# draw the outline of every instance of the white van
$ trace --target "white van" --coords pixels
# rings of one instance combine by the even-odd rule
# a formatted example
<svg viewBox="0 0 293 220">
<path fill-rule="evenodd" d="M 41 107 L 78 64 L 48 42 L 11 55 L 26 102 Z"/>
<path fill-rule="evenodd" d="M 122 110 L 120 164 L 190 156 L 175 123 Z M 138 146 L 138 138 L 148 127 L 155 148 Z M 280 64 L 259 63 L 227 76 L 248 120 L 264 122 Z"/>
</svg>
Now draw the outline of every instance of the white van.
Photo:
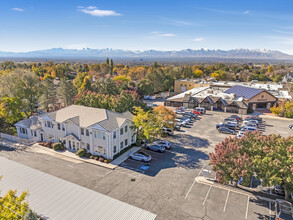
<svg viewBox="0 0 293 220">
<path fill-rule="evenodd" d="M 195 110 L 200 112 L 201 114 L 205 114 L 206 112 L 205 108 L 200 107 L 196 107 Z"/>
</svg>

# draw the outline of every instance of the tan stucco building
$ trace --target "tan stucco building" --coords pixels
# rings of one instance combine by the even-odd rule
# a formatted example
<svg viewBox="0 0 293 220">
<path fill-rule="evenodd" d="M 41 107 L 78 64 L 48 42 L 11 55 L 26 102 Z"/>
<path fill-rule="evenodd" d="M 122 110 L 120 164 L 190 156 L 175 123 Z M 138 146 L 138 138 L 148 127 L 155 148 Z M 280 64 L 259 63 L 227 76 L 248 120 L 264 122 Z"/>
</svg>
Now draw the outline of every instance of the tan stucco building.
<svg viewBox="0 0 293 220">
<path fill-rule="evenodd" d="M 190 90 L 194 88 L 202 87 L 206 87 L 210 86 L 209 84 L 205 84 L 201 83 L 197 80 L 189 79 L 178 79 L 180 80 L 176 80 L 174 84 L 174 93 L 177 94 Z"/>
</svg>

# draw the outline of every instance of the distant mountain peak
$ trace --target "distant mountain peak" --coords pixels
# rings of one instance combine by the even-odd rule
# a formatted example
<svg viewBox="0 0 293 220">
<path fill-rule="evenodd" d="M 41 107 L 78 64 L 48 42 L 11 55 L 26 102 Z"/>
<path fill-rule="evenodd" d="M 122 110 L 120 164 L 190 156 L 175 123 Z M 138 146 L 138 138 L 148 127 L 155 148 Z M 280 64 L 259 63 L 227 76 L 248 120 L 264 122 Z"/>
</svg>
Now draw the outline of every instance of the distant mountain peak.
<svg viewBox="0 0 293 220">
<path fill-rule="evenodd" d="M 49 49 L 26 52 L 0 52 L 0 57 L 4 57 L 7 58 L 11 57 L 16 58 L 47 58 L 70 59 L 76 59 L 80 58 L 85 59 L 91 59 L 111 57 L 114 58 L 122 58 L 124 59 L 129 58 L 170 59 L 181 58 L 179 59 L 202 58 L 220 58 L 243 59 L 264 59 L 287 60 L 293 60 L 293 56 L 278 51 L 263 49 L 250 49 L 240 48 L 228 50 L 199 48 L 200 49 L 191 49 L 189 48 L 181 50 L 175 50 L 163 51 L 152 49 L 142 51 L 138 50 L 135 51 L 109 48 L 99 49 L 84 48 L 82 49 L 74 49 L 54 48 Z"/>
</svg>

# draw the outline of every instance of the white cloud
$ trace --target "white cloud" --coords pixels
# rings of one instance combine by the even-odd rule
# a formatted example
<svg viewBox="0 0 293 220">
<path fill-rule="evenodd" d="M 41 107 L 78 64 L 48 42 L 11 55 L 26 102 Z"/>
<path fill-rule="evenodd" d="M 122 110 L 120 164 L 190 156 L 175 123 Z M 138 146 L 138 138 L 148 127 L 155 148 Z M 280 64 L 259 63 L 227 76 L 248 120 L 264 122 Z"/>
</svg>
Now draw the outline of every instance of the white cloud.
<svg viewBox="0 0 293 220">
<path fill-rule="evenodd" d="M 283 34 L 288 34 L 292 35 L 293 33 L 293 32 L 289 32 L 280 30 L 272 30 L 275 32 Z"/>
<path fill-rule="evenodd" d="M 182 20 L 172 19 L 166 18 L 162 18 L 163 23 L 164 23 L 175 26 L 191 26 L 198 25 L 191 22 Z"/>
<path fill-rule="evenodd" d="M 86 14 L 90 14 L 90 15 L 99 17 L 110 16 L 118 16 L 123 15 L 112 10 L 101 10 L 94 6 L 90 6 L 86 7 L 78 6 L 78 9 L 82 12 Z"/>
<path fill-rule="evenodd" d="M 198 42 L 200 42 L 206 40 L 203 38 L 195 38 L 191 41 Z"/>
<path fill-rule="evenodd" d="M 24 9 L 18 8 L 12 8 L 12 10 L 20 12 L 24 12 Z"/>
<path fill-rule="evenodd" d="M 159 36 L 164 37 L 172 37 L 177 36 L 175 34 L 171 33 L 162 33 L 164 34 L 159 34 Z"/>
<path fill-rule="evenodd" d="M 247 10 L 242 13 L 246 15 L 251 13 L 250 12 L 250 11 L 248 10 Z"/>
<path fill-rule="evenodd" d="M 155 32 L 151 32 L 149 33 L 153 35 L 153 37 L 173 37 L 177 35 L 173 33 L 165 33 L 154 31 Z"/>
</svg>

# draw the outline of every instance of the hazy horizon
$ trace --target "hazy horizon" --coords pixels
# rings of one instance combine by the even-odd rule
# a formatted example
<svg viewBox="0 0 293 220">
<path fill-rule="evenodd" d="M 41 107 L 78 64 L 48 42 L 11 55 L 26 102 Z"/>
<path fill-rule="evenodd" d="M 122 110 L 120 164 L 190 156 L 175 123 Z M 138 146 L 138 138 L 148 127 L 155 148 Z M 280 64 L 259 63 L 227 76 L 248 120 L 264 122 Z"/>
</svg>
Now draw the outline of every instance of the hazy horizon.
<svg viewBox="0 0 293 220">
<path fill-rule="evenodd" d="M 95 49 L 109 48 L 136 51 L 151 50 L 149 49 L 166 51 L 205 48 L 213 50 L 228 50 L 240 48 L 253 50 L 258 49 L 274 50 L 293 55 L 293 49 L 292 2 L 288 0 L 282 0 L 277 3 L 272 0 L 266 1 L 262 0 L 258 1 L 249 0 L 244 2 L 228 0 L 224 1 L 210 0 L 204 2 L 200 1 L 185 0 L 180 2 L 174 0 L 168 1 L 164 0 L 158 1 L 151 0 L 147 1 L 139 1 L 127 0 L 123 2 L 116 0 L 101 1 L 97 2 L 89 0 L 82 1 L 78 0 L 67 0 L 61 1 L 53 0 L 49 2 L 36 2 L 32 0 L 23 1 L 19 0 L 12 1 L 4 0 L 1 6 L 0 17 L 3 22 L 1 32 L 0 51 L 23 52 L 55 48 L 74 49 L 90 48 Z"/>
</svg>

